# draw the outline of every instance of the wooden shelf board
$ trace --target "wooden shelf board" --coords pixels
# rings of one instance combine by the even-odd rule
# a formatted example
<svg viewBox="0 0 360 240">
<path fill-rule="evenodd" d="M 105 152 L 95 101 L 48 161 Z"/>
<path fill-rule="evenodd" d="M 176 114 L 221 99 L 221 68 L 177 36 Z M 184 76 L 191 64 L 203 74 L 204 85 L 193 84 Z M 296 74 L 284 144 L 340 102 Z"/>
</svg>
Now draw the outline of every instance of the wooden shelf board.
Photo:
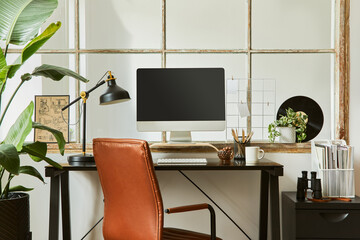
<svg viewBox="0 0 360 240">
<path fill-rule="evenodd" d="M 217 152 L 214 148 L 210 146 L 210 144 L 219 149 L 228 146 L 233 147 L 233 142 L 197 142 L 193 144 L 175 144 L 155 142 L 149 142 L 150 147 L 152 152 L 161 153 L 161 152 L 178 153 L 192 153 L 206 152 L 204 153 Z M 311 146 L 309 142 L 303 143 L 294 143 L 290 144 L 284 143 L 278 143 L 256 142 L 252 142 L 249 146 L 258 146 L 268 153 L 311 153 Z M 78 153 L 82 152 L 82 144 L 78 143 L 69 143 L 65 145 L 65 153 Z M 59 153 L 58 149 L 57 144 L 49 143 L 48 146 L 48 153 Z M 92 144 L 88 142 L 87 146 L 86 151 L 90 153 L 92 152 Z"/>
</svg>

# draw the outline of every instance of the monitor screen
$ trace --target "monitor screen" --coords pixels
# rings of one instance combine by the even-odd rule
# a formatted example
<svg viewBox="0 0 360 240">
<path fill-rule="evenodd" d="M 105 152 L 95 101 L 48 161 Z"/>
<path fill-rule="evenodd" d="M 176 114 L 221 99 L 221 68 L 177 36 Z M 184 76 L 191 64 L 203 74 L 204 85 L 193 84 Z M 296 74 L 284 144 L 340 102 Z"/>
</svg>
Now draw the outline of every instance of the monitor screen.
<svg viewBox="0 0 360 240">
<path fill-rule="evenodd" d="M 224 130 L 225 126 L 225 93 L 224 68 L 158 68 L 156 69 L 137 69 L 137 119 L 138 131 L 169 131 Z"/>
</svg>

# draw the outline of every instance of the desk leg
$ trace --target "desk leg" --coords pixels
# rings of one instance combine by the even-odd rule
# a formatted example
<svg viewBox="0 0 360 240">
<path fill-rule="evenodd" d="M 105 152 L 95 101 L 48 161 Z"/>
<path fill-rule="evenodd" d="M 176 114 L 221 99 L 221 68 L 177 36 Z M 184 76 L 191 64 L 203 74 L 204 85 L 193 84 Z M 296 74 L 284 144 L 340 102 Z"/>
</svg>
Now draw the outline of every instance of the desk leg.
<svg viewBox="0 0 360 240">
<path fill-rule="evenodd" d="M 62 219 L 63 235 L 63 239 L 66 240 L 71 240 L 71 233 L 70 214 L 70 206 L 69 187 L 69 173 L 70 172 L 66 171 L 61 175 L 61 193 L 62 213 Z"/>
<path fill-rule="evenodd" d="M 266 240 L 267 238 L 268 218 L 268 208 L 269 200 L 268 202 L 269 186 L 269 173 L 265 171 L 261 170 L 261 184 L 260 189 L 261 187 L 260 198 L 260 212 L 259 235 L 259 239 L 262 240 Z"/>
<path fill-rule="evenodd" d="M 271 220 L 271 224 L 272 240 L 280 240 L 280 223 L 279 202 L 279 187 L 278 176 L 270 175 L 270 203 L 271 207 L 270 208 Z"/>
<path fill-rule="evenodd" d="M 51 182 L 50 191 L 50 199 L 49 228 L 49 240 L 58 240 L 59 226 L 59 191 L 60 177 L 61 176 L 52 174 L 50 182 Z"/>
</svg>

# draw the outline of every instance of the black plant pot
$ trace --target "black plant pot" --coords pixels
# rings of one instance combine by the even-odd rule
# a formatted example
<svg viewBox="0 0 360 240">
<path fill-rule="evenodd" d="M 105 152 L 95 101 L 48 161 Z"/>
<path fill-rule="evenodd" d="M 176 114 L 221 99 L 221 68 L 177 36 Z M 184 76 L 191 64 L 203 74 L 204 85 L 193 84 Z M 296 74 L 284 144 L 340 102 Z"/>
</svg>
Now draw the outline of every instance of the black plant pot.
<svg viewBox="0 0 360 240">
<path fill-rule="evenodd" d="M 31 238 L 30 228 L 29 199 L 29 195 L 25 193 L 12 193 L 8 195 L 11 198 L 4 200 L 5 199 L 0 200 L 0 240 L 30 240 Z"/>
</svg>

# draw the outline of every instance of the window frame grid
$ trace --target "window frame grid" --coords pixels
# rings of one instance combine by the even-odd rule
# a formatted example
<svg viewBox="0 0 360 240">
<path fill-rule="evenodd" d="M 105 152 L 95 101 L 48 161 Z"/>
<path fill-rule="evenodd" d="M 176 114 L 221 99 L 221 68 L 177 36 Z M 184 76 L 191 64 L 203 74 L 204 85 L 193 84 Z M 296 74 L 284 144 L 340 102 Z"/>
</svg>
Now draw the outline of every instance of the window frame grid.
<svg viewBox="0 0 360 240">
<path fill-rule="evenodd" d="M 350 76 L 349 39 L 349 30 L 350 0 L 335 0 L 335 47 L 330 49 L 252 49 L 252 38 L 251 34 L 252 26 L 252 0 L 247 0 L 248 15 L 247 22 L 247 49 L 167 49 L 166 44 L 166 0 L 161 0 L 162 26 L 162 38 L 161 48 L 157 49 L 80 49 L 79 2 L 80 0 L 74 0 L 75 18 L 75 31 L 74 38 L 75 44 L 75 49 L 39 49 L 36 54 L 75 54 L 75 72 L 80 73 L 80 55 L 85 54 L 123 54 L 134 53 L 138 54 L 155 53 L 161 54 L 161 66 L 166 69 L 166 57 L 168 53 L 174 54 L 178 53 L 185 54 L 225 54 L 247 54 L 247 67 L 248 91 L 251 91 L 252 65 L 252 56 L 255 54 L 292 54 L 297 53 L 301 54 L 314 53 L 330 53 L 335 54 L 335 101 L 334 107 L 335 123 L 335 139 L 349 140 L 349 80 Z M 77 124 L 76 131 L 76 143 L 80 142 L 80 128 Z M 76 83 L 76 97 L 80 96 L 80 82 Z M 80 104 L 76 104 L 76 118 L 80 118 Z M 21 49 L 9 49 L 8 53 L 21 53 Z M 251 117 L 247 117 L 248 132 L 251 130 Z M 162 141 L 166 141 L 166 132 L 162 132 Z M 249 94 L 247 103 L 251 103 L 251 96 Z M 251 113 L 251 104 L 249 108 Z"/>
</svg>

